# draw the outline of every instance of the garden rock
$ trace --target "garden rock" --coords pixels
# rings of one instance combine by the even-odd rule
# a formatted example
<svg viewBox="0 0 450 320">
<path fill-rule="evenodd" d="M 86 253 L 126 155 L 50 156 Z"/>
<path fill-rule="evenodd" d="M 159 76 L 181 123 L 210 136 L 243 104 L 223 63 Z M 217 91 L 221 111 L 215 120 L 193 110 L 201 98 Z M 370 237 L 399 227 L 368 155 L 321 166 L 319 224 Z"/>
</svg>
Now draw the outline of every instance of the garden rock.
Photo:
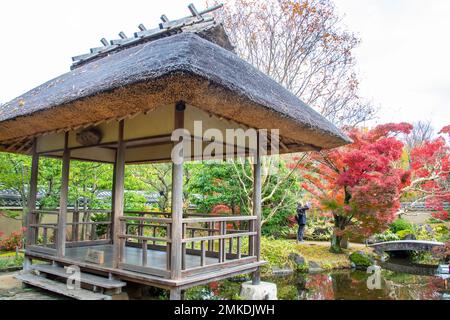
<svg viewBox="0 0 450 320">
<path fill-rule="evenodd" d="M 416 240 L 416 236 L 413 234 L 409 234 L 405 236 L 404 239 L 405 240 Z"/>
<path fill-rule="evenodd" d="M 324 270 L 318 263 L 314 261 L 310 261 L 308 271 L 311 273 L 319 273 L 324 271 Z"/>
<path fill-rule="evenodd" d="M 297 265 L 304 266 L 306 262 L 305 258 L 300 255 L 296 253 L 291 253 L 290 255 L 289 253 L 288 259 L 292 261 Z"/>
<path fill-rule="evenodd" d="M 294 271 L 291 268 L 287 267 L 281 268 L 277 267 L 273 267 L 272 270 L 272 274 L 275 276 L 283 276 L 293 274 Z"/>
<path fill-rule="evenodd" d="M 253 285 L 251 281 L 242 283 L 240 296 L 245 300 L 277 300 L 277 288 L 276 284 L 272 283 L 265 282 L 261 282 L 257 285 Z"/>
</svg>

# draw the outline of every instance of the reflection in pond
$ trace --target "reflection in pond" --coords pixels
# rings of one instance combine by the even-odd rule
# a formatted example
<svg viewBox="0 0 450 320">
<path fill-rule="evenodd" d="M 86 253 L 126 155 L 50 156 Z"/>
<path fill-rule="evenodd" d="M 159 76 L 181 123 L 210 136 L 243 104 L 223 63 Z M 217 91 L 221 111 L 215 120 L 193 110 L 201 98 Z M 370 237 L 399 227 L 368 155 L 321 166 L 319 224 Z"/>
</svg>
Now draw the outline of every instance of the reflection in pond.
<svg viewBox="0 0 450 320">
<path fill-rule="evenodd" d="M 327 273 L 311 274 L 298 274 L 281 277 L 270 277 L 262 280 L 276 283 L 278 288 L 278 298 L 284 300 L 438 300 L 449 294 L 449 289 L 446 285 L 444 280 L 433 275 L 434 271 L 430 273 L 430 266 L 416 266 L 415 274 L 410 274 L 402 271 L 392 260 L 387 266 L 373 268 L 370 273 L 364 271 L 350 270 L 335 271 Z M 189 290 L 186 298 L 195 299 L 232 299 L 238 297 L 240 287 L 240 283 L 227 280 Z"/>
</svg>

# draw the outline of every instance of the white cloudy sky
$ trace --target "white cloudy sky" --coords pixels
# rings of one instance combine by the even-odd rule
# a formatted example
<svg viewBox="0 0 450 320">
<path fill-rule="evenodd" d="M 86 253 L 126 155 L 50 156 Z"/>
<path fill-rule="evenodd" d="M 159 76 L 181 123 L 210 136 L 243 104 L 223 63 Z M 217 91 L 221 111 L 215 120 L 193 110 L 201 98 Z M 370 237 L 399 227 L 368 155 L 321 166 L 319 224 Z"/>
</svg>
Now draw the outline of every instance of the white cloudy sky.
<svg viewBox="0 0 450 320">
<path fill-rule="evenodd" d="M 361 82 L 361 93 L 381 108 L 377 122 L 431 120 L 435 127 L 439 128 L 450 122 L 450 0 L 335 0 L 339 13 L 344 15 L 343 22 L 347 28 L 357 33 L 364 40 L 356 53 Z M 30 1 L 0 1 L 0 29 L 2 33 L 0 56 L 0 102 L 5 102 L 44 82 L 69 70 L 71 56 L 87 52 L 88 48 L 99 46 L 99 38 L 117 38 L 117 33 L 122 30 L 130 35 L 137 30 L 138 23 L 143 23 L 148 27 L 155 27 L 164 12 L 169 18 L 177 18 L 188 14 L 187 4 L 193 1 L 200 10 L 206 1 L 160 0 L 111 0 L 107 1 L 91 0 L 66 1 L 50 0 Z"/>
<path fill-rule="evenodd" d="M 362 95 L 373 100 L 380 108 L 378 122 L 430 120 L 436 129 L 440 129 L 445 125 L 450 123 L 450 0 L 334 0 L 339 12 L 344 15 L 343 20 L 347 27 L 358 34 L 362 42 L 356 53 L 360 75 Z"/>
</svg>

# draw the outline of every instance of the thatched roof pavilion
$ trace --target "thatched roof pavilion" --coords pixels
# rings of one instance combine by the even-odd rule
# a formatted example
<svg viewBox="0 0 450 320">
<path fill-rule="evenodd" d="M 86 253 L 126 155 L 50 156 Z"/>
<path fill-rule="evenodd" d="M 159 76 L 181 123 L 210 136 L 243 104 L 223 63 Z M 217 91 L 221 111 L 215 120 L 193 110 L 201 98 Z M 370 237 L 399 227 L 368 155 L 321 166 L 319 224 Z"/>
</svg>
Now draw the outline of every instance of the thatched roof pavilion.
<svg viewBox="0 0 450 320">
<path fill-rule="evenodd" d="M 232 146 L 255 152 L 253 215 L 226 217 L 194 216 L 184 213 L 182 204 L 183 164 L 173 162 L 172 176 L 172 211 L 165 213 L 139 212 L 124 212 L 124 172 L 126 163 L 170 161 L 174 142 L 170 136 L 175 129 L 186 129 L 195 133 L 194 122 L 201 121 L 204 129 L 215 129 L 221 132 L 231 129 L 250 129 L 279 130 L 281 153 L 328 149 L 346 144 L 351 141 L 332 124 L 286 89 L 236 55 L 221 25 L 207 14 L 214 8 L 199 12 L 190 4 L 191 16 L 173 21 L 164 16 L 158 29 L 148 30 L 140 24 L 140 31 L 130 38 L 120 32 L 120 39 L 109 42 L 102 38 L 103 47 L 91 49 L 90 53 L 75 57 L 71 71 L 41 85 L 0 107 L 0 150 L 33 155 L 27 228 L 26 270 L 32 269 L 62 277 L 64 265 L 78 265 L 86 275 L 84 284 L 106 289 L 119 289 L 128 281 L 171 289 L 171 298 L 178 299 L 183 288 L 242 273 L 254 272 L 254 283 L 259 283 L 259 267 L 265 262 L 260 260 L 259 247 L 261 208 L 261 165 L 260 140 L 255 151 L 233 140 Z M 112 209 L 103 212 L 109 218 L 103 223 L 89 219 L 99 211 L 67 209 L 70 159 L 114 163 L 114 172 Z M 42 156 L 62 158 L 62 184 L 59 210 L 35 210 L 39 161 Z M 21 279 L 31 284 L 56 290 L 57 286 L 26 273 Z M 54 261 L 54 268 L 31 264 L 31 259 Z M 57 222 L 44 224 L 43 216 L 55 215 Z M 100 234 L 96 231 L 102 223 L 108 232 Z M 206 145 L 210 140 L 194 135 Z M 243 239 L 248 239 L 248 248 L 242 248 Z M 232 222 L 236 230 L 228 230 L 226 226 Z M 108 275 L 109 279 L 99 279 L 99 275 Z M 84 297 L 95 298 L 86 292 Z"/>
</svg>

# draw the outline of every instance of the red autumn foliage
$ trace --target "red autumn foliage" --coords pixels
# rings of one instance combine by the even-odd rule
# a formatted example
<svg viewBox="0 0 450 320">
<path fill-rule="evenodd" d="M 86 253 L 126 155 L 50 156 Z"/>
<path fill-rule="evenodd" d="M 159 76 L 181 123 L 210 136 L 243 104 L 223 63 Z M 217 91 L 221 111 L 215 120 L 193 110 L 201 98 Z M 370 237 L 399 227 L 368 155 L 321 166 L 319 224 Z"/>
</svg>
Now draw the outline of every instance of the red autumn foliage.
<svg viewBox="0 0 450 320">
<path fill-rule="evenodd" d="M 219 204 L 214 206 L 211 212 L 212 215 L 229 214 L 233 213 L 232 212 L 231 208 L 228 206 L 224 204 Z"/>
<path fill-rule="evenodd" d="M 353 230 L 367 235 L 384 229 L 394 219 L 395 213 L 400 205 L 399 199 L 402 188 L 408 184 L 410 180 L 409 172 L 398 168 L 397 163 L 402 156 L 403 144 L 396 136 L 401 133 L 409 133 L 412 129 L 412 125 L 405 123 L 398 124 L 386 124 L 378 126 L 371 130 L 347 129 L 347 133 L 352 139 L 354 143 L 344 147 L 318 153 L 313 153 L 311 161 L 300 166 L 301 174 L 305 181 L 302 186 L 319 200 L 322 210 L 332 212 L 335 222 L 335 236 L 339 237 L 346 232 Z"/>
<path fill-rule="evenodd" d="M 11 251 L 16 249 L 18 247 L 22 247 L 23 241 L 23 235 L 26 229 L 27 228 L 21 228 L 20 230 L 12 232 L 10 235 L 1 241 L 0 242 L 0 248 L 1 248 L 7 251 Z"/>
<path fill-rule="evenodd" d="M 427 206 L 435 211 L 434 216 L 439 219 L 444 220 L 448 220 L 448 212 L 444 210 L 444 202 L 450 202 L 450 149 L 444 137 L 440 136 L 430 141 L 426 141 L 412 149 L 410 155 L 410 166 L 412 178 L 411 183 L 402 192 L 415 193 L 417 199 L 425 202 Z M 450 133 L 450 126 L 446 126 L 439 132 L 442 134 Z"/>
</svg>

